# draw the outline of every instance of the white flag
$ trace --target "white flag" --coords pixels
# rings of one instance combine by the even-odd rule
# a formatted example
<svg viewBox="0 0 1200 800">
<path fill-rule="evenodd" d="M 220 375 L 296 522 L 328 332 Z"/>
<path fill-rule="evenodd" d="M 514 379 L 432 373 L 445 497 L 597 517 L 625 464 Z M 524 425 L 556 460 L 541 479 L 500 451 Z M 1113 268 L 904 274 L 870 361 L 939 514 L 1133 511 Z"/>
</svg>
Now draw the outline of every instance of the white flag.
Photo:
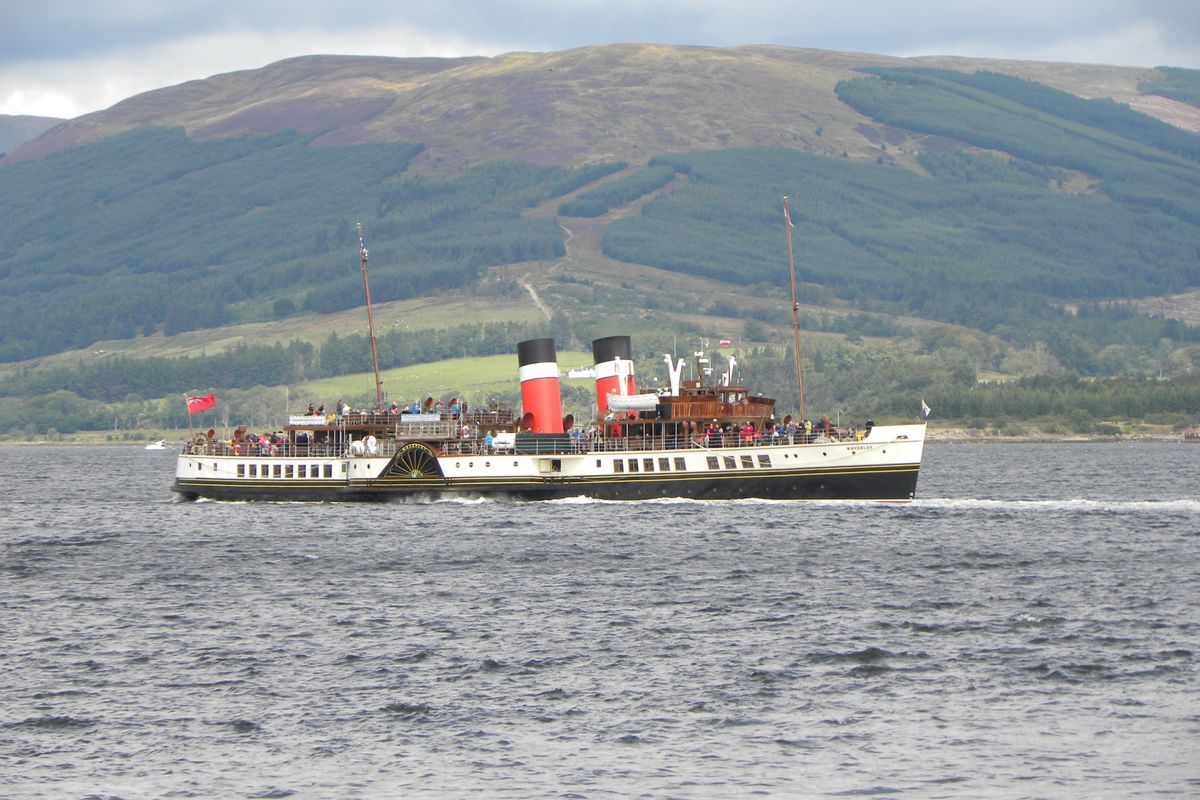
<svg viewBox="0 0 1200 800">
<path fill-rule="evenodd" d="M 922 413 L 924 418 L 928 418 L 931 412 L 931 409 L 922 398 L 921 403 Z"/>
</svg>

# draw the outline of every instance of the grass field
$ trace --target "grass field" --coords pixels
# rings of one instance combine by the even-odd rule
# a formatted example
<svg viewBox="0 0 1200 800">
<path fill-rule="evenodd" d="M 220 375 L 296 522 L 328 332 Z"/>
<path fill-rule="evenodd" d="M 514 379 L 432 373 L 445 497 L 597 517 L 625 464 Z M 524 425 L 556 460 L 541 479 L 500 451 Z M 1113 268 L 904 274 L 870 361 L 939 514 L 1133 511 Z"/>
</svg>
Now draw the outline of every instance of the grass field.
<svg viewBox="0 0 1200 800">
<path fill-rule="evenodd" d="M 388 370 L 381 373 L 385 395 L 388 399 L 404 404 L 427 397 L 446 398 L 453 395 L 473 404 L 486 404 L 489 399 L 512 396 L 519 392 L 517 355 L 509 354 L 486 357 L 461 358 Z M 360 373 L 305 383 L 298 387 L 305 402 L 332 404 L 340 398 L 352 404 L 369 405 L 374 399 L 372 373 Z M 562 372 L 576 365 L 592 363 L 592 354 L 580 351 L 565 351 L 557 354 Z M 591 386 L 592 379 L 569 380 L 563 377 L 563 384 L 571 386 Z"/>
<path fill-rule="evenodd" d="M 288 343 L 296 339 L 320 346 L 334 331 L 339 335 L 367 334 L 366 309 L 360 307 L 330 314 L 299 314 L 271 322 L 247 323 L 168 336 L 157 335 L 117 341 L 102 341 L 85 350 L 68 351 L 32 361 L 0 365 L 0 376 L 30 366 L 49 367 L 84 364 L 118 355 L 134 358 L 197 356 L 217 354 L 243 342 L 262 344 Z M 544 319 L 527 294 L 520 292 L 505 298 L 454 297 L 442 295 L 372 305 L 377 335 L 382 336 L 392 330 L 415 331 L 451 328 L 462 324 L 516 323 L 537 323 Z M 365 383 L 369 389 L 372 380 L 368 377 Z"/>
</svg>

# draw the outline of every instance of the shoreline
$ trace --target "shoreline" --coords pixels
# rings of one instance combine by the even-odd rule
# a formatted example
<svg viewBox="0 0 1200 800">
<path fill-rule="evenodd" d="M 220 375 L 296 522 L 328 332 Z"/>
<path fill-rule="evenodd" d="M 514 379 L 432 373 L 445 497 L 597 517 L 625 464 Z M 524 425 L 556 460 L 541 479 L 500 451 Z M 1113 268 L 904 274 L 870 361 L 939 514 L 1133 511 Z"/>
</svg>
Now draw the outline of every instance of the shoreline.
<svg viewBox="0 0 1200 800">
<path fill-rule="evenodd" d="M 926 437 L 926 444 L 934 443 L 939 444 L 1101 444 L 1124 443 L 1182 443 L 1187 442 L 1181 434 L 1138 434 L 1127 436 L 1078 436 L 1026 435 L 1013 436 L 991 435 L 967 435 L 950 433 L 939 435 L 931 434 Z"/>
</svg>

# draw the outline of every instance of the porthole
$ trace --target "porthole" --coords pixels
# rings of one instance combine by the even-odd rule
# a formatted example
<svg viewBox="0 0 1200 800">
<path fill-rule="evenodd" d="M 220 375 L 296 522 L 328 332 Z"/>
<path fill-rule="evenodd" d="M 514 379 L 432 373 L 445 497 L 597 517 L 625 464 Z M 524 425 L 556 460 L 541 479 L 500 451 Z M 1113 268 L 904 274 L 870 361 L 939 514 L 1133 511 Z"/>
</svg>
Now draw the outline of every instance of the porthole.
<svg viewBox="0 0 1200 800">
<path fill-rule="evenodd" d="M 485 463 L 485 467 L 490 467 L 490 461 L 486 462 Z"/>
</svg>

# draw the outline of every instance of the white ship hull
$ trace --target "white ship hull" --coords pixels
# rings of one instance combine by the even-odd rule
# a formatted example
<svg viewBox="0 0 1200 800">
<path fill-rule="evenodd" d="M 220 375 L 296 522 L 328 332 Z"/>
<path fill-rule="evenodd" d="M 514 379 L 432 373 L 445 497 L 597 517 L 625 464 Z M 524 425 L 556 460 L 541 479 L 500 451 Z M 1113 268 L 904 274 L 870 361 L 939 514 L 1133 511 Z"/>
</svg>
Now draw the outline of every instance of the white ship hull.
<svg viewBox="0 0 1200 800">
<path fill-rule="evenodd" d="M 707 447 L 701 442 L 664 442 L 634 449 L 624 440 L 603 442 L 603 447 L 556 452 L 488 452 L 474 442 L 391 442 L 374 453 L 322 453 L 315 448 L 302 454 L 274 455 L 258 453 L 212 454 L 183 453 L 178 460 L 174 489 L 185 497 L 248 500 L 380 500 L 409 495 L 499 495 L 531 500 L 580 496 L 616 500 L 679 497 L 706 499 L 759 498 L 802 500 L 842 499 L 904 502 L 913 499 L 923 449 L 925 424 L 875 426 L 864 439 L 843 440 L 822 439 L 809 443 L 789 443 L 786 437 L 741 443 L 730 447 Z"/>
</svg>

